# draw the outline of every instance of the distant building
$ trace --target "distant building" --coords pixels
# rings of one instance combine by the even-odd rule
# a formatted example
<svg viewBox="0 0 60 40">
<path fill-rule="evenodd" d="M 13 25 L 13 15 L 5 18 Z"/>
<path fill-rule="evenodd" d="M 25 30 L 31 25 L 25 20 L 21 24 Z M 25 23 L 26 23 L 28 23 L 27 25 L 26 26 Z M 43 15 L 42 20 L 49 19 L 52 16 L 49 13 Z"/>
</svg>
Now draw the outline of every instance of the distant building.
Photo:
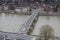
<svg viewBox="0 0 60 40">
<path fill-rule="evenodd" d="M 30 6 L 30 4 L 34 3 L 32 2 L 37 2 L 41 3 L 41 1 L 46 2 L 50 3 L 49 2 L 57 1 L 56 4 L 58 3 L 59 5 L 60 1 L 60 0 L 0 0 L 0 2 L 3 2 L 1 3 L 0 4 L 4 4 L 4 3 L 8 4 L 8 3 L 12 2 L 16 5 L 23 6 Z"/>
</svg>

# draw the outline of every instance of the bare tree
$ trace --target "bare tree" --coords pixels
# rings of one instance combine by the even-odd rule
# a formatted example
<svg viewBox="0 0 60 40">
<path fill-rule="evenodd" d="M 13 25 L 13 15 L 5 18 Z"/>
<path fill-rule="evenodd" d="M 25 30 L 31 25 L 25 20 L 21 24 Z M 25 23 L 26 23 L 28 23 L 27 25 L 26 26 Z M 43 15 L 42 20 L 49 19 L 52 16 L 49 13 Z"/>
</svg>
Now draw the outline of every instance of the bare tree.
<svg viewBox="0 0 60 40">
<path fill-rule="evenodd" d="M 55 38 L 54 31 L 52 27 L 48 25 L 45 25 L 41 27 L 40 33 L 40 37 L 39 37 L 35 40 L 51 40 L 49 39 L 54 40 L 55 40 Z"/>
<path fill-rule="evenodd" d="M 15 10 L 15 8 L 14 4 L 9 4 L 8 8 L 10 9 L 8 10 Z"/>
</svg>

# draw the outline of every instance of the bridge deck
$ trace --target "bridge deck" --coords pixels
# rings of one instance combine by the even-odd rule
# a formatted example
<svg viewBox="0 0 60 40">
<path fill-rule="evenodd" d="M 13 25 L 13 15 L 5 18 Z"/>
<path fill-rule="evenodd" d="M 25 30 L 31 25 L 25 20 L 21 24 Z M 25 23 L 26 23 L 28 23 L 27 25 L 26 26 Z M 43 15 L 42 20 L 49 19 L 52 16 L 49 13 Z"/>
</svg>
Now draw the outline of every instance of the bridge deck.
<svg viewBox="0 0 60 40">
<path fill-rule="evenodd" d="M 27 22 L 22 25 L 24 26 L 20 29 L 20 33 L 25 33 L 23 34 L 27 33 L 27 32 L 32 24 L 33 20 L 37 17 L 35 16 L 38 16 L 38 12 L 34 11 L 33 11 L 31 16 L 30 17 L 27 21 Z"/>
</svg>

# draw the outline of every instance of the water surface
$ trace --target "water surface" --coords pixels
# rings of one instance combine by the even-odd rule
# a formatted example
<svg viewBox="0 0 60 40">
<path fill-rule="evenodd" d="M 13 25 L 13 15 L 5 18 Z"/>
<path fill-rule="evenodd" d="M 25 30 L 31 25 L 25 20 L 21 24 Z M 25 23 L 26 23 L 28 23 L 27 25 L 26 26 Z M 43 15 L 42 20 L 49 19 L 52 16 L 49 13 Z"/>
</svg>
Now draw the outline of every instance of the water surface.
<svg viewBox="0 0 60 40">
<path fill-rule="evenodd" d="M 36 25 L 35 24 L 35 28 L 32 34 L 33 35 L 39 35 L 40 29 L 42 25 L 49 25 L 53 28 L 55 32 L 55 36 L 59 36 L 60 38 L 60 16 L 39 16 L 39 18 Z"/>
<path fill-rule="evenodd" d="M 9 14 L 1 13 L 0 16 L 0 31 L 9 32 L 18 32 L 19 30 L 19 28 L 21 28 L 23 24 L 27 19 L 28 21 L 29 16 L 27 15 L 23 15 L 13 14 Z"/>
</svg>

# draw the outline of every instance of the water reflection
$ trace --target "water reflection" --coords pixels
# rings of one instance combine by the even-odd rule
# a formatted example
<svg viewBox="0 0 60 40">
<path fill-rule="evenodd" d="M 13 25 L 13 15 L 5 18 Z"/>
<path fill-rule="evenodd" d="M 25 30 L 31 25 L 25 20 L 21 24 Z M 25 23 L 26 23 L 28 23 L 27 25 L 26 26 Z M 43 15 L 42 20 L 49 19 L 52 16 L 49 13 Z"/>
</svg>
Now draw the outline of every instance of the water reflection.
<svg viewBox="0 0 60 40">
<path fill-rule="evenodd" d="M 22 27 L 22 24 L 27 20 L 29 16 L 25 15 L 12 14 L 8 14 L 2 13 L 0 15 L 0 30 L 7 32 L 18 32 L 20 27 Z"/>
</svg>

